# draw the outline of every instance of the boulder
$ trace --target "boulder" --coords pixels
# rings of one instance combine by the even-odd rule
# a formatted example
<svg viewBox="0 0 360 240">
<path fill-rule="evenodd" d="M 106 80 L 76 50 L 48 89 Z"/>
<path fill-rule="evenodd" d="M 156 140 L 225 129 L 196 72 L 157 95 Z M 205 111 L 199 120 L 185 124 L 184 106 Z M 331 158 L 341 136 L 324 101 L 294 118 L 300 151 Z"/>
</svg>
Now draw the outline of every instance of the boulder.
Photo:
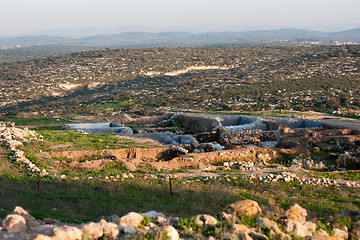
<svg viewBox="0 0 360 240">
<path fill-rule="evenodd" d="M 142 214 L 142 215 L 147 217 L 151 219 L 156 219 L 158 217 L 162 217 L 166 218 L 166 216 L 162 213 L 154 211 L 149 211 L 147 212 Z"/>
<path fill-rule="evenodd" d="M 135 228 L 140 226 L 143 219 L 143 216 L 139 214 L 134 212 L 131 212 L 126 215 L 120 218 L 118 225 L 129 226 L 133 227 Z"/>
<path fill-rule="evenodd" d="M 320 240 L 324 240 L 329 239 L 329 235 L 326 231 L 322 229 L 318 229 L 315 233 L 313 238 L 312 239 Z"/>
<path fill-rule="evenodd" d="M 287 210 L 285 212 L 284 216 L 289 219 L 292 219 L 301 223 L 302 224 L 304 224 L 306 221 L 307 212 L 306 209 L 303 208 L 297 204 L 295 204 Z"/>
<path fill-rule="evenodd" d="M 202 226 L 202 225 L 211 227 L 215 227 L 217 223 L 217 221 L 213 216 L 205 214 L 200 214 L 202 215 L 197 215 L 195 218 L 195 224 Z"/>
<path fill-rule="evenodd" d="M 177 231 L 173 226 L 169 225 L 165 226 L 163 226 L 160 230 L 162 231 L 160 232 L 165 232 L 165 233 L 167 237 L 167 239 L 173 240 L 177 240 L 179 239 L 179 235 Z"/>
<path fill-rule="evenodd" d="M 206 152 L 216 151 L 215 150 L 215 145 L 212 143 L 203 143 L 199 145 L 198 148 L 198 149 L 202 150 L 201 149 L 205 151 Z"/>
<path fill-rule="evenodd" d="M 22 216 L 18 214 L 10 214 L 6 216 L 2 222 L 2 226 L 3 230 L 13 233 L 15 233 L 22 232 L 27 230 L 26 219 Z"/>
<path fill-rule="evenodd" d="M 259 218 L 258 217 L 257 222 L 260 227 L 265 227 L 269 229 L 270 231 L 270 235 L 276 236 L 277 235 L 281 235 L 282 232 L 280 230 L 276 222 L 273 221 L 267 218 Z"/>
<path fill-rule="evenodd" d="M 81 230 L 85 237 L 85 233 L 86 235 L 89 240 L 94 240 L 100 238 L 102 235 L 103 237 L 103 228 L 101 224 L 99 223 L 98 223 L 91 222 L 84 225 Z"/>
<path fill-rule="evenodd" d="M 261 213 L 261 209 L 256 201 L 255 201 L 248 199 L 246 200 L 239 201 L 237 202 L 232 204 L 228 207 L 228 211 L 233 214 L 242 215 L 254 216 Z"/>
<path fill-rule="evenodd" d="M 103 235 L 108 236 L 112 239 L 114 239 L 118 236 L 119 232 L 118 226 L 114 223 L 108 223 L 106 220 L 102 219 L 99 222 L 101 225 L 103 229 Z"/>
<path fill-rule="evenodd" d="M 284 229 L 289 232 L 293 233 L 295 237 L 303 238 L 305 237 L 312 236 L 312 234 L 305 225 L 295 220 L 288 218 L 290 219 L 285 219 L 284 224 Z"/>
<path fill-rule="evenodd" d="M 52 240 L 53 238 L 47 235 L 41 234 L 37 235 L 31 240 Z"/>
<path fill-rule="evenodd" d="M 339 238 L 340 239 L 347 239 L 349 238 L 348 229 L 345 225 L 344 227 L 338 228 L 334 228 L 334 236 Z"/>
<path fill-rule="evenodd" d="M 250 231 L 250 229 L 246 226 L 242 224 L 232 224 L 231 228 L 231 232 L 237 234 L 246 233 Z"/>
<path fill-rule="evenodd" d="M 81 230 L 75 227 L 65 225 L 65 226 L 58 227 L 54 229 L 54 235 L 52 238 L 52 240 L 82 240 L 83 238 L 83 234 Z"/>
<path fill-rule="evenodd" d="M 40 223 L 25 210 L 21 207 L 20 206 L 16 206 L 13 211 L 12 213 L 14 214 L 18 214 L 24 217 L 26 221 L 26 224 L 29 229 L 31 229 L 40 225 Z"/>
<path fill-rule="evenodd" d="M 121 226 L 118 226 L 119 231 L 125 234 L 134 234 L 136 233 L 136 229 L 133 227 L 129 226 L 125 226 L 119 225 Z"/>
</svg>

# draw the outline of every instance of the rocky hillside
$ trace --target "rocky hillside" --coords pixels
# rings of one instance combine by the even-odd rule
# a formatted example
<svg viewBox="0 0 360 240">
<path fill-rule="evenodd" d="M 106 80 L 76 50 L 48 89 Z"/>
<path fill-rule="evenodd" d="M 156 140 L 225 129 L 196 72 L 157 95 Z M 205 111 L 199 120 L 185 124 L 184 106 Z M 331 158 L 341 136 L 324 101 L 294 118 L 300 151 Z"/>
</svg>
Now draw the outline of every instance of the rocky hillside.
<svg viewBox="0 0 360 240">
<path fill-rule="evenodd" d="M 0 111 L 4 114 L 30 113 L 41 115 L 84 113 L 99 115 L 114 115 L 125 112 L 144 114 L 154 111 L 175 110 L 191 110 L 202 111 L 235 110 L 306 109 L 340 111 L 354 110 L 353 115 L 360 107 L 359 78 L 359 46 L 344 46 L 275 47 L 243 48 L 178 48 L 124 49 L 82 52 L 63 56 L 33 59 L 34 60 L 12 63 L 4 63 L 0 65 L 1 80 L 0 85 Z"/>
</svg>

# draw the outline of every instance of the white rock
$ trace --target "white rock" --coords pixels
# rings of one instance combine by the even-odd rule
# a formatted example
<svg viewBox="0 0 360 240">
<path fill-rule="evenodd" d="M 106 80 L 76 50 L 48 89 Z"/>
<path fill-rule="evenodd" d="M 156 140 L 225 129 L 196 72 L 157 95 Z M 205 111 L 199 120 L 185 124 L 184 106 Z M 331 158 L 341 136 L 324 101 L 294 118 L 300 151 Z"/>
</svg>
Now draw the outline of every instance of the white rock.
<svg viewBox="0 0 360 240">
<path fill-rule="evenodd" d="M 24 217 L 18 214 L 8 214 L 2 222 L 2 226 L 3 230 L 7 231 L 11 233 L 15 233 L 22 232 L 27 230 L 26 221 Z"/>
<path fill-rule="evenodd" d="M 109 238 L 114 238 L 114 239 L 118 236 L 119 232 L 119 230 L 117 224 L 110 222 L 109 224 L 106 220 L 102 219 L 99 223 L 100 223 L 103 229 L 103 234 L 109 236 L 111 237 Z"/>
<path fill-rule="evenodd" d="M 342 239 L 348 239 L 349 235 L 348 233 L 348 229 L 345 225 L 344 227 L 338 228 L 334 228 L 334 236 L 339 238 Z"/>
<path fill-rule="evenodd" d="M 312 234 L 308 229 L 306 226 L 295 220 L 291 219 L 285 219 L 285 224 L 284 229 L 289 232 L 291 232 L 297 237 L 304 238 L 302 237 L 312 236 Z"/>
<path fill-rule="evenodd" d="M 81 230 L 75 227 L 65 225 L 65 226 L 55 228 L 54 230 L 54 234 L 56 234 L 51 238 L 54 240 L 82 240 L 82 238 L 83 234 Z"/>
<path fill-rule="evenodd" d="M 53 238 L 47 235 L 41 234 L 38 235 L 34 238 L 31 240 L 52 240 Z"/>
<path fill-rule="evenodd" d="M 85 236 L 86 233 L 86 237 L 87 236 L 89 240 L 94 240 L 103 236 L 103 228 L 101 224 L 99 223 L 90 222 L 90 223 L 84 225 L 81 230 Z"/>
<path fill-rule="evenodd" d="M 173 226 L 169 225 L 168 225 L 166 226 L 165 226 L 161 228 L 161 232 L 166 232 L 166 236 L 171 240 L 177 240 L 179 239 L 179 235 L 177 231 Z"/>
<path fill-rule="evenodd" d="M 142 215 L 147 217 L 151 219 L 155 219 L 160 216 L 161 217 L 167 218 L 166 217 L 163 213 L 161 213 L 157 212 L 152 210 L 153 211 L 149 211 L 147 212 L 142 214 Z"/>
<path fill-rule="evenodd" d="M 143 216 L 139 214 L 134 212 L 131 212 L 126 215 L 120 218 L 118 225 L 129 226 L 133 227 L 135 228 L 140 226 L 143 219 Z"/>
<path fill-rule="evenodd" d="M 217 221 L 213 216 L 205 214 L 200 214 L 202 215 L 197 215 L 195 218 L 195 224 L 202 226 L 203 225 L 208 226 L 215 227 L 217 223 Z"/>
</svg>

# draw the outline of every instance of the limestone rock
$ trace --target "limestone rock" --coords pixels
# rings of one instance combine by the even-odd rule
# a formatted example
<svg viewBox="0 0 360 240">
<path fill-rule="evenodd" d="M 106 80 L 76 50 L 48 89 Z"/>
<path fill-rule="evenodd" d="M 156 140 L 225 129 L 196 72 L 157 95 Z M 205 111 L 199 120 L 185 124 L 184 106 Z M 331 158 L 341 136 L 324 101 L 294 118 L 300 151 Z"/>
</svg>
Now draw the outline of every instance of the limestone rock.
<svg viewBox="0 0 360 240">
<path fill-rule="evenodd" d="M 100 223 L 103 229 L 103 234 L 110 237 L 111 239 L 115 239 L 118 235 L 119 234 L 119 230 L 117 225 L 113 223 L 109 223 L 107 222 L 103 219 L 101 219 L 99 223 Z"/>
<path fill-rule="evenodd" d="M 166 216 L 162 213 L 161 213 L 154 211 L 149 211 L 147 212 L 142 214 L 142 215 L 147 217 L 151 219 L 156 219 L 158 217 L 162 217 L 166 218 Z"/>
<path fill-rule="evenodd" d="M 282 233 L 278 227 L 277 223 L 267 218 L 258 218 L 257 221 L 260 227 L 264 226 L 270 229 L 270 235 L 281 235 L 281 233 Z"/>
<path fill-rule="evenodd" d="M 243 215 L 253 216 L 261 213 L 261 209 L 256 201 L 251 200 L 247 199 L 248 200 L 242 200 L 230 205 L 228 208 L 230 213 L 234 214 Z"/>
<path fill-rule="evenodd" d="M 55 228 L 54 231 L 54 236 L 51 238 L 54 240 L 82 240 L 82 238 L 83 234 L 81 230 L 75 227 L 65 225 L 65 226 Z"/>
<path fill-rule="evenodd" d="M 31 229 L 35 227 L 40 225 L 40 223 L 25 210 L 21 207 L 20 206 L 16 206 L 12 213 L 14 214 L 18 214 L 24 217 L 25 218 L 27 227 Z"/>
<path fill-rule="evenodd" d="M 156 223 L 160 225 L 165 225 L 168 220 L 164 217 L 160 216 L 158 216 L 155 220 Z"/>
<path fill-rule="evenodd" d="M 349 238 L 348 229 L 348 228 L 344 226 L 345 227 L 338 228 L 334 228 L 334 236 L 339 238 L 340 239 L 347 239 Z"/>
<path fill-rule="evenodd" d="M 57 227 L 53 225 L 49 225 L 45 224 L 47 225 L 40 225 L 31 229 L 34 233 L 46 235 L 50 236 L 54 235 L 54 228 Z"/>
<path fill-rule="evenodd" d="M 245 233 L 249 232 L 251 230 L 248 227 L 242 224 L 232 224 L 231 228 L 231 232 L 234 233 L 238 234 Z"/>
<path fill-rule="evenodd" d="M 253 232 L 251 232 L 250 235 L 251 237 L 252 235 L 253 239 L 264 240 L 269 240 L 269 238 L 265 235 L 261 233 Z"/>
<path fill-rule="evenodd" d="M 94 240 L 103 236 L 103 229 L 102 225 L 98 223 L 91 222 L 89 223 L 84 225 L 81 230 L 82 230 L 83 234 L 87 236 L 89 240 Z"/>
<path fill-rule="evenodd" d="M 329 235 L 326 231 L 322 229 L 318 229 L 315 233 L 313 238 L 311 239 L 321 240 L 325 240 L 329 238 Z"/>
<path fill-rule="evenodd" d="M 306 226 L 295 220 L 288 218 L 290 219 L 285 219 L 284 223 L 285 223 L 284 229 L 289 232 L 291 232 L 297 237 L 304 238 L 302 237 L 312 236 L 312 234 L 308 229 Z"/>
<path fill-rule="evenodd" d="M 135 228 L 130 226 L 125 226 L 122 225 L 118 226 L 119 231 L 125 234 L 134 234 L 136 233 L 136 229 Z"/>
<path fill-rule="evenodd" d="M 143 216 L 139 214 L 134 212 L 131 212 L 126 215 L 120 218 L 118 225 L 129 226 L 133 227 L 135 228 L 140 226 L 143 219 Z"/>
<path fill-rule="evenodd" d="M 26 219 L 22 216 L 18 214 L 10 214 L 6 216 L 2 222 L 2 229 L 12 233 L 22 232 L 27 230 L 26 221 Z"/>
<path fill-rule="evenodd" d="M 195 218 L 195 224 L 203 226 L 201 225 L 203 225 L 211 227 L 215 227 L 217 223 L 217 221 L 213 216 L 205 214 L 200 214 L 202 215 L 197 215 Z"/>
<path fill-rule="evenodd" d="M 285 217 L 289 219 L 292 219 L 301 223 L 302 224 L 304 224 L 306 220 L 307 213 L 306 209 L 303 208 L 297 204 L 295 204 L 286 211 L 285 212 Z"/>
<path fill-rule="evenodd" d="M 179 239 L 179 235 L 177 231 L 173 226 L 169 225 L 168 225 L 166 226 L 165 226 L 161 228 L 161 232 L 166 232 L 166 236 L 171 240 L 177 240 Z"/>
<path fill-rule="evenodd" d="M 311 222 L 306 222 L 303 224 L 310 232 L 315 233 L 317 226 L 315 223 Z"/>
<path fill-rule="evenodd" d="M 52 237 L 48 236 L 49 235 L 40 234 L 36 236 L 31 240 L 52 240 Z"/>
<path fill-rule="evenodd" d="M 227 222 L 233 222 L 235 220 L 233 215 L 223 212 L 220 214 L 220 217 Z"/>
</svg>

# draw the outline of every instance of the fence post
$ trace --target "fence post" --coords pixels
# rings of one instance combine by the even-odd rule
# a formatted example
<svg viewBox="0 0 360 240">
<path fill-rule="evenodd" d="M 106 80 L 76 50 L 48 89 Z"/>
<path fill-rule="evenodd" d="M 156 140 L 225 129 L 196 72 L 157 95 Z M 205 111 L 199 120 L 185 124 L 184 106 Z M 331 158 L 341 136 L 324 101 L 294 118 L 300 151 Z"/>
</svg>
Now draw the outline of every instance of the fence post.
<svg viewBox="0 0 360 240">
<path fill-rule="evenodd" d="M 171 180 L 171 176 L 169 174 L 169 183 L 170 195 L 172 196 L 173 195 L 172 190 Z"/>
<path fill-rule="evenodd" d="M 40 190 L 40 174 L 38 174 L 38 177 L 37 188 L 38 193 Z"/>
<path fill-rule="evenodd" d="M 257 189 L 258 181 L 258 177 L 256 174 L 256 178 L 254 191 L 253 196 L 255 195 Z"/>
</svg>

